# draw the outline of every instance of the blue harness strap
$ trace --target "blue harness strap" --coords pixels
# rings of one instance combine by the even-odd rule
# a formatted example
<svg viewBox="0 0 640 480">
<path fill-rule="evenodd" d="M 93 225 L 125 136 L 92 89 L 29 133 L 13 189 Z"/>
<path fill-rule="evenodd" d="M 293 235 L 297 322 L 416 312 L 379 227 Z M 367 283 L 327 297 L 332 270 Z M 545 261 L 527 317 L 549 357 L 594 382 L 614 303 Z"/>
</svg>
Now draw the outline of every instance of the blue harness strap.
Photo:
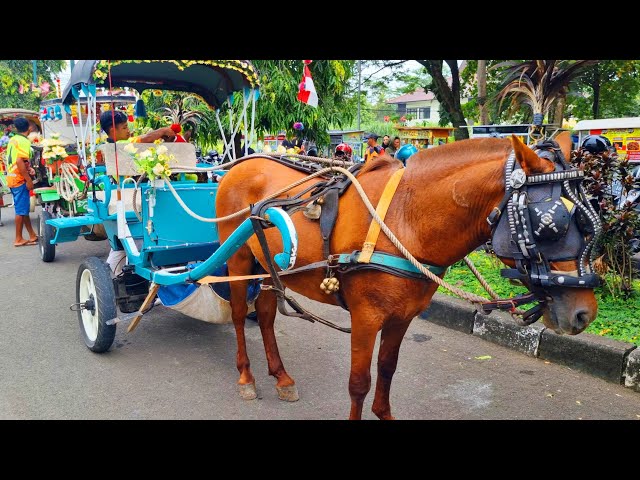
<svg viewBox="0 0 640 480">
<path fill-rule="evenodd" d="M 381 252 L 374 252 L 371 256 L 369 264 L 376 265 L 380 265 L 394 269 L 406 271 L 414 274 L 418 274 L 424 276 L 409 260 L 393 255 Z M 345 265 L 351 265 L 358 264 L 358 258 L 362 252 L 356 251 L 351 254 L 340 254 L 337 263 Z M 445 271 L 446 271 L 446 267 L 439 267 L 426 264 L 421 264 L 426 268 L 436 275 L 439 275 Z"/>
</svg>

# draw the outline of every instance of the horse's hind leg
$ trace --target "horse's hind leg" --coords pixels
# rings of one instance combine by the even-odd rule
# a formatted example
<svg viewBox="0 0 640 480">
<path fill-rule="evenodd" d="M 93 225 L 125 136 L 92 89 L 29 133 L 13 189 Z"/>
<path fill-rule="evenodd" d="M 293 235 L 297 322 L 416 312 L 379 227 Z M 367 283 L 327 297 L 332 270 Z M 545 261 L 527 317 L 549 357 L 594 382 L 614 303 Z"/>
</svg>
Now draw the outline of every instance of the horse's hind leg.
<svg viewBox="0 0 640 480">
<path fill-rule="evenodd" d="M 263 290 L 256 301 L 256 310 L 258 313 L 258 320 L 262 335 L 268 366 L 268 372 L 277 379 L 276 389 L 281 400 L 293 402 L 299 399 L 297 388 L 294 381 L 286 372 L 280 356 L 275 336 L 274 327 L 277 305 L 275 292 L 267 290 Z"/>
<path fill-rule="evenodd" d="M 392 379 L 396 369 L 399 353 L 400 346 L 406 332 L 410 324 L 410 320 L 386 326 L 382 329 L 378 358 L 378 370 L 376 388 L 372 411 L 379 418 L 383 420 L 392 420 L 391 410 L 389 397 Z"/>
<path fill-rule="evenodd" d="M 240 374 L 238 382 L 240 396 L 246 400 L 251 400 L 257 398 L 255 383 L 255 379 L 250 369 L 250 362 L 247 353 L 244 327 L 248 308 L 246 298 L 248 283 L 247 281 L 230 282 L 232 318 L 235 328 L 237 344 L 237 368 Z M 243 246 L 227 262 L 230 276 L 248 274 L 252 271 L 253 257 L 248 247 Z"/>
</svg>

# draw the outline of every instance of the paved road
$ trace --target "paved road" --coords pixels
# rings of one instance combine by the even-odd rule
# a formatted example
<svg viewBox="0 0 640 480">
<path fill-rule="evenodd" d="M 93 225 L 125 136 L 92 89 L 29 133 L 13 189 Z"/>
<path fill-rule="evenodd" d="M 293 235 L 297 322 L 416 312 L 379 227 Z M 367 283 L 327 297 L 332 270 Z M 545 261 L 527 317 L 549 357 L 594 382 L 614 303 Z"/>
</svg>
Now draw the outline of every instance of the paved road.
<svg viewBox="0 0 640 480">
<path fill-rule="evenodd" d="M 80 240 L 58 246 L 55 262 L 47 264 L 40 261 L 36 246 L 13 248 L 13 209 L 5 208 L 1 215 L 5 224 L 0 233 L 0 419 L 345 419 L 348 415 L 349 335 L 295 318 L 279 317 L 275 325 L 284 364 L 297 383 L 302 400 L 291 404 L 277 400 L 273 379 L 268 376 L 258 325 L 248 321 L 247 340 L 260 399 L 244 402 L 236 395 L 235 340 L 232 326 L 206 324 L 158 306 L 144 318 L 137 330 L 130 334 L 120 325 L 113 348 L 105 354 L 93 354 L 83 345 L 75 312 L 68 311 L 75 298 L 75 281 L 78 266 L 86 256 L 107 257 L 108 243 Z M 640 394 L 562 366 L 529 357 L 492 343 L 415 318 L 406 336 L 392 390 L 393 413 L 400 419 L 640 419 Z M 304 303 L 331 320 L 346 325 L 349 319 L 340 308 L 321 305 L 305 299 Z M 373 393 L 366 398 L 364 419 L 376 418 L 370 411 Z"/>
</svg>

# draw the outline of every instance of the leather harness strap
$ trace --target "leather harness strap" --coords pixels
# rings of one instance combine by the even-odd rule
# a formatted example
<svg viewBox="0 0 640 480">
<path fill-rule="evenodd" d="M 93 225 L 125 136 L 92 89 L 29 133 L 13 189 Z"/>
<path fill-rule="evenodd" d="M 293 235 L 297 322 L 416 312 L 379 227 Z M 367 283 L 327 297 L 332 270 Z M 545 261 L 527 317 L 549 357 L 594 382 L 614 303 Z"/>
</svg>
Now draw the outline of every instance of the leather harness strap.
<svg viewBox="0 0 640 480">
<path fill-rule="evenodd" d="M 385 187 L 376 209 L 376 212 L 383 221 L 402 177 L 406 168 L 401 168 L 392 174 Z M 379 223 L 374 218 L 371 222 L 361 253 L 358 259 L 358 263 L 369 263 L 379 236 L 381 228 Z"/>
</svg>

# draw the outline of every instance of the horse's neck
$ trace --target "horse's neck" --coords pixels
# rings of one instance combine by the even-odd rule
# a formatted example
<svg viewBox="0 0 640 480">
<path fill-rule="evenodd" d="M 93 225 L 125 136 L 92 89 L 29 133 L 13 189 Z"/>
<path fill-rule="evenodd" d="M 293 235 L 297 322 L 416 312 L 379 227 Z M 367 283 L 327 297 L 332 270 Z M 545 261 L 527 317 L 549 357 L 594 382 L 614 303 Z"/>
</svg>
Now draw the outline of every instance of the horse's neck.
<svg viewBox="0 0 640 480">
<path fill-rule="evenodd" d="M 420 256 L 439 265 L 451 265 L 479 246 L 490 238 L 490 229 L 486 219 L 489 214 L 499 203 L 504 194 L 503 170 L 506 159 L 497 159 L 479 163 L 469 163 L 437 169 L 416 169 L 415 173 L 409 176 L 408 187 L 413 207 L 405 210 L 405 223 L 412 226 L 416 240 L 414 247 L 421 251 Z"/>
</svg>

